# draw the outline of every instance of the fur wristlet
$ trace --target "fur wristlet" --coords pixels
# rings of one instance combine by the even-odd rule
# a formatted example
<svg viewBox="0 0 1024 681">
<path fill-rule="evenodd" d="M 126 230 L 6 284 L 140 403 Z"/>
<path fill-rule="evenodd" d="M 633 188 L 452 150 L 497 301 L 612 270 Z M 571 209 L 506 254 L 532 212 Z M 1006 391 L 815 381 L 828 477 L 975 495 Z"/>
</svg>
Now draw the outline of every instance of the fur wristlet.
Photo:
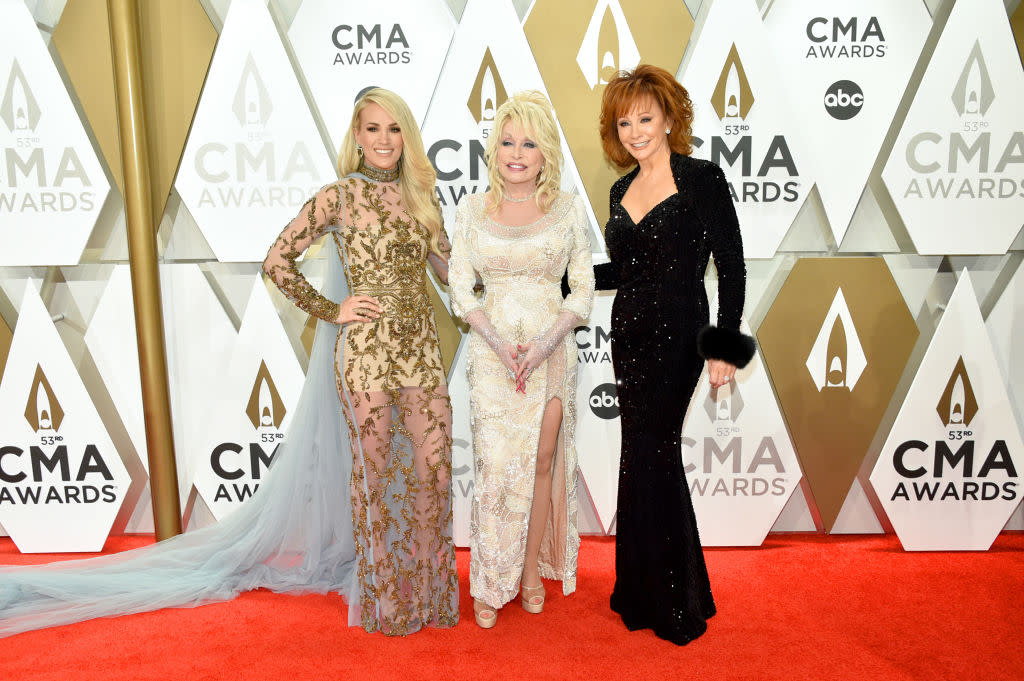
<svg viewBox="0 0 1024 681">
<path fill-rule="evenodd" d="M 718 359 L 734 365 L 739 368 L 745 367 L 753 357 L 756 349 L 754 338 L 736 330 L 708 325 L 701 329 L 697 338 L 698 352 L 703 359 Z"/>
</svg>

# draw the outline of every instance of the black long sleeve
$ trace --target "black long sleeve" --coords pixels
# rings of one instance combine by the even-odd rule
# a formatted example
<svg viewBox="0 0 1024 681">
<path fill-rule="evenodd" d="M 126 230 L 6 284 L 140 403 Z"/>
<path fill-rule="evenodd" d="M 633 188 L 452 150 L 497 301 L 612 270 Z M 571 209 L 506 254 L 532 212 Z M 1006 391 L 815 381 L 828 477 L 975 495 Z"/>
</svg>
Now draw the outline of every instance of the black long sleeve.
<svg viewBox="0 0 1024 681">
<path fill-rule="evenodd" d="M 613 290 L 618 289 L 620 284 L 619 267 L 617 263 L 611 262 L 594 265 L 595 285 L 597 290 Z"/>
<path fill-rule="evenodd" d="M 746 276 L 741 233 L 736 212 L 724 173 L 719 166 L 709 164 L 707 172 L 700 173 L 701 188 L 699 194 L 702 198 L 697 205 L 707 232 L 708 240 L 718 275 L 718 311 L 717 324 L 719 328 L 738 330 L 744 305 Z"/>
<path fill-rule="evenodd" d="M 617 290 L 621 284 L 621 264 L 616 263 L 609 249 L 610 262 L 594 265 L 595 282 L 596 290 Z M 621 200 L 632 179 L 636 173 L 632 172 L 613 183 L 609 193 L 609 216 L 611 216 L 616 206 Z"/>
</svg>

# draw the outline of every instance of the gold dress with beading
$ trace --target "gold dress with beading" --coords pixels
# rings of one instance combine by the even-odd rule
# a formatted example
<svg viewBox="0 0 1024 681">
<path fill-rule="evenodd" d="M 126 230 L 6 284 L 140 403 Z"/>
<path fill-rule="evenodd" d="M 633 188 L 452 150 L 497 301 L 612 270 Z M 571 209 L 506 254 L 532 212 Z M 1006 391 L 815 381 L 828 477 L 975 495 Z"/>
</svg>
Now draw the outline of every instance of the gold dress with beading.
<svg viewBox="0 0 1024 681">
<path fill-rule="evenodd" d="M 458 589 L 451 529 L 451 411 L 425 269 L 429 259 L 436 269 L 447 264 L 430 251 L 428 231 L 406 211 L 397 182 L 374 182 L 357 174 L 327 186 L 308 201 L 271 248 L 263 269 L 296 305 L 322 320 L 335 321 L 339 303 L 325 299 L 301 274 L 295 262 L 313 241 L 330 231 L 343 265 L 350 294 L 376 297 L 383 311 L 375 321 L 349 323 L 340 330 L 335 351 L 335 378 L 351 440 L 353 460 L 351 483 L 352 519 L 358 564 L 355 588 L 349 596 L 349 608 L 359 608 L 359 620 L 365 629 L 404 636 L 424 626 L 449 627 L 458 622 Z M 447 255 L 448 245 L 442 234 L 441 249 Z"/>
<path fill-rule="evenodd" d="M 551 501 L 539 558 L 540 573 L 545 578 L 562 580 L 564 595 L 575 591 L 579 538 L 577 526 L 577 457 L 575 448 L 577 351 L 573 332 L 565 333 L 550 356 L 529 376 L 525 394 L 519 393 L 502 362 L 480 334 L 473 330 L 468 340 L 468 375 L 471 397 L 474 474 L 474 494 L 471 515 L 471 549 L 470 584 L 472 596 L 498 609 L 517 594 L 524 563 L 528 524 L 533 498 L 538 444 L 544 410 L 552 399 L 561 399 L 563 416 L 552 463 Z M 453 309 L 462 319 L 481 309 L 498 334 L 511 343 L 526 343 L 545 333 L 562 313 L 570 312 L 579 321 L 588 318 L 593 300 L 594 283 L 587 217 L 580 197 L 562 192 L 539 221 L 517 228 L 496 223 L 486 212 L 484 194 L 466 196 L 456 212 L 449 276 Z M 567 270 L 572 293 L 563 300 L 560 281 Z M 473 292 L 478 273 L 486 292 L 481 300 Z"/>
</svg>

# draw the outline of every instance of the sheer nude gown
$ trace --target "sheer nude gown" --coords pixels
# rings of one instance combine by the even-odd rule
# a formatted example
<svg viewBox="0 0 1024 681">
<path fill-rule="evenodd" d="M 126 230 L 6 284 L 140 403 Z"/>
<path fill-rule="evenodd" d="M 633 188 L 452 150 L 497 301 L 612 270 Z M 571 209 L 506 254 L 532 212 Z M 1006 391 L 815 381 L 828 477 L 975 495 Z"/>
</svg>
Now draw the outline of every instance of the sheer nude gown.
<svg viewBox="0 0 1024 681">
<path fill-rule="evenodd" d="M 483 195 L 466 196 L 457 209 L 449 274 L 453 310 L 462 318 L 482 309 L 498 334 L 512 343 L 525 343 L 547 332 L 565 311 L 574 317 L 553 353 L 533 373 L 526 384 L 526 394 L 517 393 L 505 367 L 479 333 L 472 332 L 468 340 L 468 378 L 470 382 L 475 483 L 471 517 L 471 553 L 470 584 L 472 596 L 496 608 L 516 597 L 523 568 L 528 525 L 533 497 L 538 442 L 544 409 L 551 399 L 561 399 L 563 416 L 552 466 L 551 504 L 540 553 L 541 576 L 562 581 L 565 595 L 575 591 L 579 538 L 577 526 L 577 455 L 575 450 L 577 350 L 571 327 L 589 316 L 595 288 L 586 214 L 580 197 L 561 192 L 548 213 L 536 223 L 520 227 L 503 226 L 486 215 Z M 560 281 L 567 268 L 571 294 L 563 300 Z M 479 274 L 486 290 L 481 299 L 472 292 Z"/>
<path fill-rule="evenodd" d="M 374 182 L 358 174 L 326 187 L 308 201 L 271 248 L 263 269 L 298 307 L 324 320 L 335 320 L 339 303 L 322 297 L 300 273 L 295 262 L 312 242 L 330 230 L 343 264 L 350 293 L 374 296 L 384 311 L 376 321 L 348 323 L 339 333 L 335 354 L 335 378 L 349 430 L 353 460 L 351 483 L 352 518 L 358 564 L 350 606 L 359 608 L 364 629 L 403 636 L 425 626 L 448 627 L 458 623 L 458 588 L 451 528 L 451 411 L 425 269 L 428 260 L 441 273 L 448 264 L 429 251 L 429 232 L 405 210 L 397 182 Z M 448 251 L 447 240 L 442 239 L 442 250 Z"/>
</svg>

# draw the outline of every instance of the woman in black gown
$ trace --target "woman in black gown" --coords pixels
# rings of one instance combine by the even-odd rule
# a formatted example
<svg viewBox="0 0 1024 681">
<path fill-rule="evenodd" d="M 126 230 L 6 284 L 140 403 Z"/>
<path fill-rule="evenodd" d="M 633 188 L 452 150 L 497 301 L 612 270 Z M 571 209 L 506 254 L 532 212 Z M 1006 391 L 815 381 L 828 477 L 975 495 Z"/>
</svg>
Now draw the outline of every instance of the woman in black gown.
<svg viewBox="0 0 1024 681">
<path fill-rule="evenodd" d="M 597 289 L 617 289 L 612 312 L 612 353 L 621 417 L 622 441 L 617 508 L 616 581 L 610 604 L 630 630 L 650 628 L 660 637 L 682 645 L 702 635 L 715 608 L 681 456 L 681 431 L 684 415 L 706 360 L 713 389 L 729 382 L 754 354 L 753 340 L 738 331 L 744 301 L 745 271 L 739 226 L 724 173 L 715 163 L 690 158 L 692 107 L 686 90 L 666 71 L 646 64 L 614 77 L 604 92 L 601 116 L 601 138 L 606 156 L 622 169 L 636 166 L 611 187 L 606 239 L 611 262 L 595 267 Z M 718 327 L 709 326 L 708 302 L 703 280 L 710 254 L 714 257 L 719 283 Z"/>
</svg>

